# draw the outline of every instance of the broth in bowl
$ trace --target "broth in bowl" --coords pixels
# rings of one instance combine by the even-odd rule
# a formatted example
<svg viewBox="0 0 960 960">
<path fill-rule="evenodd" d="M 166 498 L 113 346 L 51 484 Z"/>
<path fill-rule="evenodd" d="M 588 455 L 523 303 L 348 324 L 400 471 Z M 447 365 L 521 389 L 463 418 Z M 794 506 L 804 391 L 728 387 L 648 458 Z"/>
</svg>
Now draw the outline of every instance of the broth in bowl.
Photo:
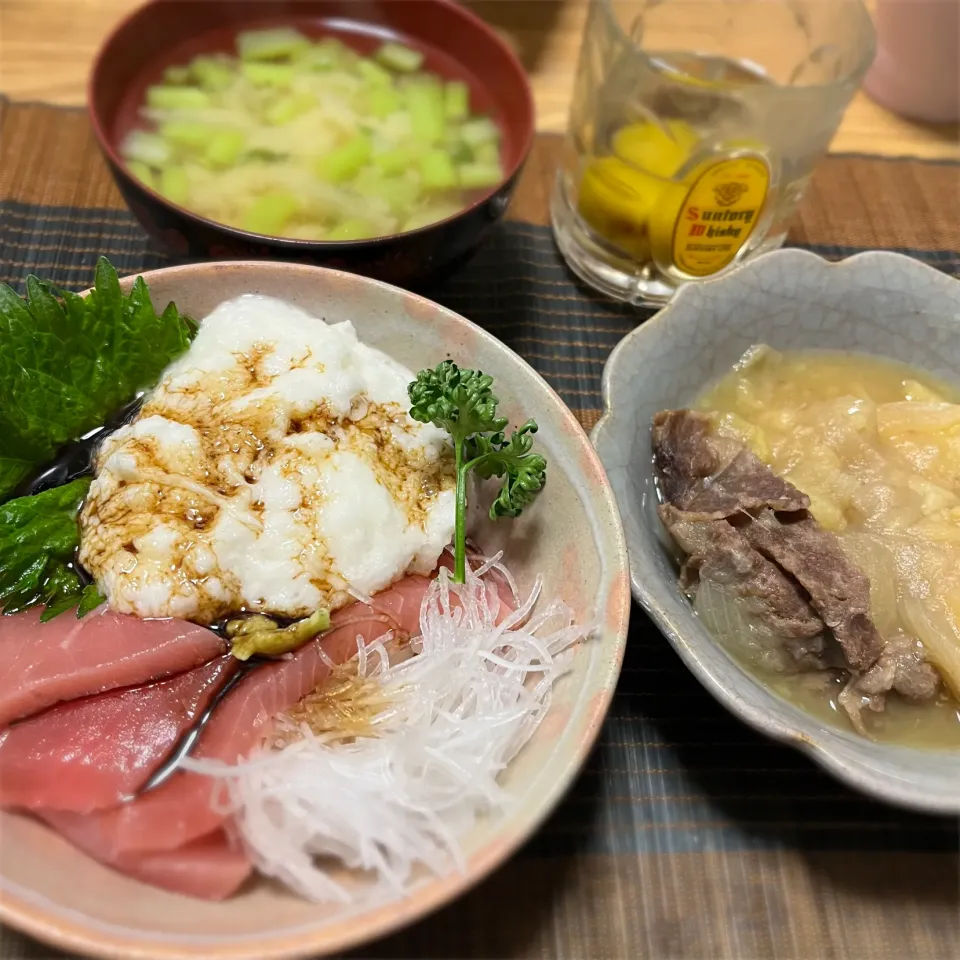
<svg viewBox="0 0 960 960">
<path fill-rule="evenodd" d="M 346 28 L 312 37 L 290 26 L 238 32 L 234 52 L 203 53 L 168 67 L 159 82 L 148 87 L 138 109 L 137 124 L 119 144 L 129 173 L 169 201 L 214 221 L 252 233 L 309 241 L 354 241 L 412 231 L 455 215 L 505 179 L 498 122 L 478 110 L 466 78 L 448 78 L 427 67 L 423 50 Z"/>
</svg>

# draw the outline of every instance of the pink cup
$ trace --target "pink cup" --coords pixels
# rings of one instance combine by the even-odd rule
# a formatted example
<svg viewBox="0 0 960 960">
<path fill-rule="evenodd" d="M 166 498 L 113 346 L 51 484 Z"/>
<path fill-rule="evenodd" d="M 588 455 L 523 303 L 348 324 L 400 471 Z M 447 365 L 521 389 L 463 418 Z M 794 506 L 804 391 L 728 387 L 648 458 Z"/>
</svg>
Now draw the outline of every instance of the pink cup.
<svg viewBox="0 0 960 960">
<path fill-rule="evenodd" d="M 864 89 L 874 100 L 896 113 L 917 120 L 939 123 L 960 121 L 960 0 L 877 0 L 875 18 L 877 37 L 877 55 L 864 81 Z"/>
</svg>

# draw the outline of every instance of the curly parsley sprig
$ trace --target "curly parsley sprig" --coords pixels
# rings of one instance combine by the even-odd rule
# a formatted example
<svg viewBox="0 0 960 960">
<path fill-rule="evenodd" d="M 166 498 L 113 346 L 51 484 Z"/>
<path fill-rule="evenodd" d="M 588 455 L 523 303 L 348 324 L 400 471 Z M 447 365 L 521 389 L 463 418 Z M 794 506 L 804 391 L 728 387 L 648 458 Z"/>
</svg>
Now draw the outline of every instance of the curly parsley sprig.
<svg viewBox="0 0 960 960">
<path fill-rule="evenodd" d="M 503 484 L 489 511 L 490 518 L 517 517 L 541 489 L 545 480 L 546 460 L 540 455 L 532 452 L 533 436 L 538 430 L 535 420 L 529 420 L 506 439 L 507 418 L 497 417 L 498 398 L 492 393 L 492 377 L 475 370 L 461 369 L 449 359 L 433 368 L 421 371 L 407 389 L 411 403 L 410 415 L 419 422 L 429 423 L 450 433 L 454 444 L 456 471 L 455 561 L 454 580 L 461 583 L 465 580 L 466 510 L 466 476 L 472 470 L 482 479 L 503 478 Z"/>
</svg>

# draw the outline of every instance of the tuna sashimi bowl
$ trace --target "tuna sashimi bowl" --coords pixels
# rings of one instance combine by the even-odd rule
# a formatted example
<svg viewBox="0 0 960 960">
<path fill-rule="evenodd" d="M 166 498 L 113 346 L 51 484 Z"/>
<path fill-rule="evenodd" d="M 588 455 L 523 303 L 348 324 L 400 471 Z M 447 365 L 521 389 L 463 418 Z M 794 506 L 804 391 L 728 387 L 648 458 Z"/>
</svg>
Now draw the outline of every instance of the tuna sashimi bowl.
<svg viewBox="0 0 960 960">
<path fill-rule="evenodd" d="M 564 742 L 569 725 L 577 741 L 539 807 L 557 798 L 597 732 L 619 665 L 628 596 L 618 523 L 600 467 L 585 482 L 608 527 L 577 546 L 550 540 L 550 513 L 583 498 L 553 454 L 582 439 L 567 410 L 538 425 L 541 398 L 466 364 L 485 335 L 462 320 L 465 350 L 406 353 L 420 358 L 418 371 L 361 337 L 353 323 L 308 306 L 298 294 L 310 282 L 341 291 L 369 284 L 381 298 L 402 300 L 415 327 L 434 306 L 391 288 L 333 272 L 284 266 L 289 285 L 260 283 L 274 265 L 255 265 L 247 288 L 241 264 L 176 269 L 209 272 L 205 295 L 154 306 L 166 270 L 122 284 L 109 261 L 99 260 L 94 287 L 81 297 L 30 276 L 24 297 L 0 287 L 0 336 L 8 362 L 0 380 L 0 608 L 0 806 L 45 840 L 97 864 L 99 882 L 165 890 L 179 900 L 241 901 L 267 879 L 285 903 L 382 910 L 409 899 L 431 879 L 478 874 L 469 836 L 516 813 L 517 796 L 507 786 L 514 763 L 531 767 L 529 740 Z M 8 913 L 19 888 L 3 863 L 5 916 L 53 939 L 67 935 Z M 516 843 L 546 810 L 536 809 L 519 829 Z M 604 558 L 595 541 L 602 533 L 613 547 Z"/>
</svg>

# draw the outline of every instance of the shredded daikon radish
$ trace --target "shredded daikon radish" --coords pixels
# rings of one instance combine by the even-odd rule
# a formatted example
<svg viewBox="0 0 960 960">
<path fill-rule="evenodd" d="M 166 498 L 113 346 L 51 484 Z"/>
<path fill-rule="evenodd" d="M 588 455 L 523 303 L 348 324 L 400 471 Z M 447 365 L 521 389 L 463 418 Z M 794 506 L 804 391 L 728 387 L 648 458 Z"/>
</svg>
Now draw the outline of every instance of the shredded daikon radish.
<svg viewBox="0 0 960 960">
<path fill-rule="evenodd" d="M 503 814 L 511 802 L 497 778 L 531 737 L 549 707 L 553 685 L 568 669 L 570 647 L 591 635 L 593 629 L 576 624 L 571 610 L 557 600 L 535 612 L 541 588 L 539 580 L 525 599 L 499 625 L 500 598 L 477 573 L 494 570 L 513 588 L 514 581 L 496 556 L 468 575 L 466 584 L 454 584 L 445 568 L 428 588 L 421 607 L 420 634 L 410 645 L 417 655 L 392 663 L 381 640 L 368 644 L 353 663 L 359 676 L 378 683 L 385 707 L 370 724 L 376 735 L 345 740 L 335 735 L 317 736 L 303 723 L 299 740 L 266 746 L 261 753 L 237 767 L 211 761 L 185 760 L 186 769 L 226 779 L 240 835 L 257 867 L 313 901 L 378 899 L 404 895 L 418 865 L 436 874 L 464 866 L 459 839 L 483 815 Z M 330 874 L 331 859 L 361 874 L 360 894 L 350 891 Z"/>
</svg>

